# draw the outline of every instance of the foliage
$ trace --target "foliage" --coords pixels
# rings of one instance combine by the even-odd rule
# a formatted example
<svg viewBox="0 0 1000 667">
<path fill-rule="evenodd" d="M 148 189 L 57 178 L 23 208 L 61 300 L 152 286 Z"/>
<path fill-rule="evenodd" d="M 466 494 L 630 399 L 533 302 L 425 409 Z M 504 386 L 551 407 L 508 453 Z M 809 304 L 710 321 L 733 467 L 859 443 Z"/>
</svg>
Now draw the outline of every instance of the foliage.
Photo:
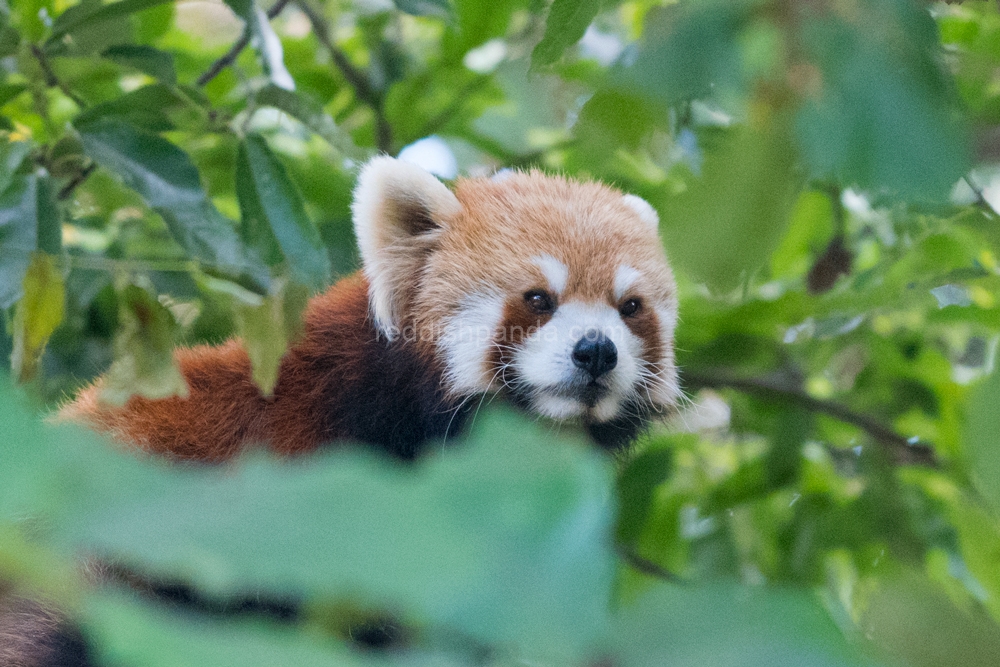
<svg viewBox="0 0 1000 667">
<path fill-rule="evenodd" d="M 162 0 L 17 0 L 0 8 L 0 301 L 9 329 L 0 343 L 24 389 L 0 391 L 0 577 L 29 594 L 52 596 L 82 624 L 106 664 L 883 665 L 993 665 L 1000 662 L 1000 412 L 994 360 L 1000 326 L 996 182 L 1000 14 L 995 3 L 924 4 L 903 0 L 705 0 L 605 2 L 442 0 L 173 3 Z M 593 453 L 573 435 L 522 423 L 521 417 L 483 410 L 468 438 L 409 468 L 400 468 L 344 447 L 292 464 L 255 456 L 226 469 L 177 468 L 116 451 L 78 432 L 43 425 L 27 412 L 24 394 L 46 407 L 109 367 L 108 399 L 184 392 L 169 349 L 241 335 L 251 352 L 256 380 L 267 391 L 307 295 L 356 267 L 348 203 L 357 165 L 376 151 L 397 154 L 430 136 L 445 177 L 532 166 L 607 181 L 646 198 L 661 212 L 663 240 L 679 275 L 682 319 L 676 346 L 691 404 L 619 462 Z M 73 557 L 94 554 L 124 569 L 186 586 L 211 609 L 248 598 L 288 601 L 299 613 L 213 614 L 170 608 L 82 577 Z M 388 626 L 394 651 L 359 653 L 350 639 L 356 629 Z"/>
</svg>

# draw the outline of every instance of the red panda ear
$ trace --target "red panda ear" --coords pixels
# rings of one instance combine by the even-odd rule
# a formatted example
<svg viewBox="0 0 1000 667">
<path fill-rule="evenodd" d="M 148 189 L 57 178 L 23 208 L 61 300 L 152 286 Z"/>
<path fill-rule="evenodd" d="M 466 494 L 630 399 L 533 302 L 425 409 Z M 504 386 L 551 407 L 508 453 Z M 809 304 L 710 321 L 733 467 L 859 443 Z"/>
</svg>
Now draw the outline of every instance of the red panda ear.
<svg viewBox="0 0 1000 667">
<path fill-rule="evenodd" d="M 645 200 L 638 196 L 633 194 L 627 194 L 623 196 L 624 203 L 638 215 L 641 220 L 654 229 L 658 229 L 659 225 L 659 218 L 657 213 L 653 207 Z"/>
<path fill-rule="evenodd" d="M 355 189 L 352 207 L 355 231 L 369 288 L 371 307 L 376 324 L 383 334 L 392 339 L 397 332 L 407 300 L 428 250 L 436 241 L 440 231 L 460 214 L 461 206 L 454 194 L 440 181 L 419 167 L 390 157 L 383 156 L 372 159 L 362 169 Z"/>
</svg>

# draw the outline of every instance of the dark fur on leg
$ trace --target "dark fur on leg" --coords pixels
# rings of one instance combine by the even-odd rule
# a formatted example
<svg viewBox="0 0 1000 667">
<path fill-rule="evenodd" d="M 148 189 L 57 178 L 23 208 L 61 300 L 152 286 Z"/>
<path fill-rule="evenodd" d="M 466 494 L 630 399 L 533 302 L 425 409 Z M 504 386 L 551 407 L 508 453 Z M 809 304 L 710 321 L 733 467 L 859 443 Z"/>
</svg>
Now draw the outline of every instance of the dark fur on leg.
<svg viewBox="0 0 1000 667">
<path fill-rule="evenodd" d="M 0 667 L 95 667 L 89 649 L 81 633 L 60 614 L 36 602 L 18 597 L 0 595 Z"/>
</svg>

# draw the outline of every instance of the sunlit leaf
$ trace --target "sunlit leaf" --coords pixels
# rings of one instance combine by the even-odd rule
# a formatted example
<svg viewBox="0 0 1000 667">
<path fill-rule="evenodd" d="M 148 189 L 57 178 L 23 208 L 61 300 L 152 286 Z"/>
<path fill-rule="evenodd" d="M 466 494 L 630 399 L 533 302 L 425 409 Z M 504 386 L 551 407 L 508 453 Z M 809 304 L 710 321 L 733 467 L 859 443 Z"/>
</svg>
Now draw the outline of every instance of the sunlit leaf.
<svg viewBox="0 0 1000 667">
<path fill-rule="evenodd" d="M 29 88 L 24 84 L 2 84 L 0 87 L 0 106 L 1 106 L 14 99 Z"/>
<path fill-rule="evenodd" d="M 270 395 L 278 378 L 279 364 L 289 345 L 295 341 L 301 328 L 301 313 L 305 306 L 309 292 L 308 288 L 285 281 L 275 281 L 272 285 L 272 293 L 265 297 L 260 305 L 241 303 L 235 307 L 237 329 L 250 357 L 254 381 L 265 395 Z"/>
<path fill-rule="evenodd" d="M 42 253 L 34 253 L 23 280 L 23 297 L 17 302 L 13 325 L 14 346 L 11 361 L 13 374 L 21 383 L 35 376 L 39 359 L 49 338 L 63 319 L 65 307 L 65 291 L 62 273 L 53 256 Z"/>
<path fill-rule="evenodd" d="M 131 395 L 136 394 L 151 398 L 161 398 L 175 395 L 186 396 L 188 392 L 187 384 L 174 359 L 172 352 L 177 333 L 177 324 L 169 310 L 147 291 L 135 285 L 128 285 L 119 293 L 121 328 L 115 339 L 115 361 L 104 377 L 101 392 L 101 399 L 111 404 L 123 404 Z"/>
</svg>

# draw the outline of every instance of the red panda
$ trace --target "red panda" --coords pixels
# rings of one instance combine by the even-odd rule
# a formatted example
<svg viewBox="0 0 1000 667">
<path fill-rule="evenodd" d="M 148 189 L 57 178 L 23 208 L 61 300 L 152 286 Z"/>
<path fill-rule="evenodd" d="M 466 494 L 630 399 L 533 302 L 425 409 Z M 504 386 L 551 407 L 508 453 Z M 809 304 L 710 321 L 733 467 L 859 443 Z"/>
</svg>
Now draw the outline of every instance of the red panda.
<svg viewBox="0 0 1000 667">
<path fill-rule="evenodd" d="M 419 167 L 381 156 L 362 168 L 352 210 L 364 268 L 310 301 L 304 316 L 304 335 L 283 357 L 273 395 L 265 398 L 253 382 L 248 354 L 239 341 L 178 350 L 175 356 L 189 386 L 189 396 L 155 400 L 134 396 L 121 407 L 100 402 L 101 379 L 59 410 L 58 419 L 82 422 L 126 444 L 177 459 L 217 462 L 232 458 L 248 445 L 263 443 L 279 454 L 299 454 L 336 440 L 368 443 L 405 459 L 417 455 L 425 443 L 457 432 L 468 414 L 489 394 L 502 394 L 528 411 L 555 420 L 578 420 L 600 446 L 615 447 L 631 441 L 649 419 L 672 408 L 680 395 L 672 345 L 677 314 L 675 283 L 657 233 L 658 217 L 647 202 L 597 183 L 582 183 L 534 172 L 458 181 L 453 191 Z M 15 665 L 90 664 L 81 636 L 57 614 L 27 602 L 6 609 L 0 604 L 0 623 L 17 629 L 17 642 L 0 630 L 0 657 Z"/>
<path fill-rule="evenodd" d="M 467 414 L 485 394 L 500 393 L 533 413 L 556 420 L 578 419 L 598 444 L 611 448 L 632 440 L 651 416 L 671 409 L 679 394 L 673 347 L 677 308 L 675 283 L 657 232 L 658 216 L 646 201 L 597 183 L 578 182 L 533 171 L 457 181 L 454 192 L 421 168 L 389 157 L 377 157 L 362 169 L 355 192 L 352 217 L 364 268 L 310 301 L 304 316 L 304 335 L 283 357 L 273 395 L 265 398 L 252 381 L 249 356 L 239 341 L 177 350 L 176 358 L 188 384 L 190 396 L 153 400 L 136 396 L 120 407 L 102 404 L 100 379 L 60 410 L 59 418 L 83 422 L 125 443 L 176 458 L 219 462 L 233 457 L 247 444 L 264 443 L 280 454 L 307 452 L 327 442 L 342 440 L 367 443 L 404 458 L 413 457 L 428 440 L 443 438 L 460 429 Z"/>
</svg>

